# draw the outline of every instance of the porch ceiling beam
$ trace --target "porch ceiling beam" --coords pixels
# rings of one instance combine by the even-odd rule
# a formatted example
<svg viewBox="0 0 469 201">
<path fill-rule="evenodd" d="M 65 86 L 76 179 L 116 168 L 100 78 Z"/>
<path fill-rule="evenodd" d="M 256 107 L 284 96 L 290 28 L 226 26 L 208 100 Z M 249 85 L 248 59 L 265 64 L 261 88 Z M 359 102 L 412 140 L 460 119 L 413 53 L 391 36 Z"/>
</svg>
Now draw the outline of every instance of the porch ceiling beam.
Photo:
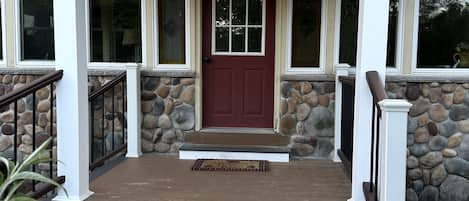
<svg viewBox="0 0 469 201">
<path fill-rule="evenodd" d="M 86 10 L 85 1 L 81 0 L 53 0 L 54 13 L 55 47 L 56 68 L 63 70 L 63 79 L 57 83 L 56 93 L 57 99 L 57 142 L 58 160 L 61 161 L 58 165 L 58 175 L 65 175 L 66 179 L 64 186 L 68 193 L 68 197 L 61 191 L 54 200 L 67 201 L 82 201 L 89 197 L 92 193 L 89 189 L 89 174 L 88 170 L 89 162 L 89 150 L 88 95 L 86 43 L 86 25 L 85 16 Z"/>
<path fill-rule="evenodd" d="M 359 19 L 357 53 L 356 82 L 354 130 L 352 185 L 352 198 L 348 201 L 364 201 L 365 199 L 362 187 L 363 182 L 369 181 L 370 173 L 370 164 L 372 116 L 373 99 L 366 78 L 366 72 L 372 70 L 378 72 L 384 85 L 386 65 L 387 36 L 388 26 L 389 0 L 360 0 L 359 11 Z"/>
</svg>

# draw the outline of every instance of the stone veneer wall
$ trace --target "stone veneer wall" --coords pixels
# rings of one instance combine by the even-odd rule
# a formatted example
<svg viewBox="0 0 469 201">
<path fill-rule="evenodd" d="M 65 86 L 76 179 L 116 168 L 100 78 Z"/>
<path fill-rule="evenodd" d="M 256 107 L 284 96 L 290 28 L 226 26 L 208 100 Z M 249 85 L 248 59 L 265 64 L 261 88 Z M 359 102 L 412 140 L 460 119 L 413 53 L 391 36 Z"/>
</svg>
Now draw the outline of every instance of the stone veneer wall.
<svg viewBox="0 0 469 201">
<path fill-rule="evenodd" d="M 33 99 L 32 94 L 26 97 L 18 100 L 18 120 L 17 124 L 18 128 L 17 133 L 17 156 L 18 160 L 22 160 L 32 153 L 33 149 L 32 143 L 33 141 L 33 122 L 36 122 L 36 138 L 35 136 L 36 145 L 39 146 L 50 137 L 50 116 L 51 112 L 50 105 L 50 87 L 46 87 L 36 91 L 36 105 L 33 105 Z M 7 158 L 13 159 L 14 155 L 14 136 L 15 138 L 14 119 L 15 115 L 14 110 L 14 104 L 0 109 L 0 155 Z M 33 74 L 31 75 L 9 73 L 7 74 L 0 74 L 0 95 L 6 94 L 16 89 L 21 87 L 39 77 L 40 75 Z M 48 175 L 49 169 L 48 164 L 38 164 L 38 170 Z M 53 146 L 53 158 L 56 159 L 56 142 L 54 138 Z M 56 127 L 54 122 L 52 132 L 54 137 L 56 136 Z M 36 107 L 36 116 L 33 118 L 33 107 Z M 54 121 L 55 123 L 55 110 L 54 112 Z M 54 173 L 56 167 L 54 165 Z"/>
<path fill-rule="evenodd" d="M 98 97 L 93 104 L 94 123 L 93 127 L 94 131 L 93 142 L 93 156 L 92 161 L 103 157 L 103 138 L 105 144 L 104 148 L 107 153 L 112 152 L 113 146 L 116 150 L 121 146 L 126 139 L 122 136 L 126 134 L 126 130 L 122 130 L 126 120 L 121 117 L 124 102 L 122 98 L 122 85 L 120 83 L 114 87 L 114 109 L 115 115 L 113 116 L 112 98 L 113 98 L 111 90 L 104 94 L 104 96 Z M 88 90 L 90 94 L 98 89 L 116 77 L 112 74 L 99 73 L 93 72 L 88 77 Z M 104 99 L 104 116 L 103 113 L 103 97 Z M 124 91 L 124 95 L 126 96 L 126 91 Z M 125 112 L 123 117 L 126 117 Z"/>
<path fill-rule="evenodd" d="M 193 132 L 195 125 L 195 101 L 194 97 L 195 93 L 195 78 L 162 77 L 144 76 L 142 78 L 141 106 L 142 114 L 142 151 L 145 153 L 153 152 L 162 153 L 177 153 L 184 142 L 184 137 L 186 133 Z"/>
<path fill-rule="evenodd" d="M 335 83 L 328 81 L 321 82 L 299 81 L 283 81 L 281 84 L 281 110 L 280 131 L 282 135 L 290 136 L 290 146 L 293 156 L 299 157 L 320 158 L 332 158 L 334 147 L 334 118 L 335 96 Z"/>
<path fill-rule="evenodd" d="M 409 113 L 408 121 L 407 192 L 407 201 L 469 201 L 469 83 L 454 83 L 438 82 L 428 83 L 392 82 L 387 84 L 387 89 L 388 93 L 391 98 L 407 98 L 413 105 Z"/>
</svg>

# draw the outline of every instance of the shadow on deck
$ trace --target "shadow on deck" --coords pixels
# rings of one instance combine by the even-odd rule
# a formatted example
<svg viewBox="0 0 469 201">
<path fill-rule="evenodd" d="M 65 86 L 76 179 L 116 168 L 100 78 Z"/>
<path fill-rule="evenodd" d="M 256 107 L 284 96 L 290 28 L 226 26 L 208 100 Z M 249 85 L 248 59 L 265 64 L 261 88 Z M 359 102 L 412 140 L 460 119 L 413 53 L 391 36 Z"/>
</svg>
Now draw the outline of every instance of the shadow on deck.
<svg viewBox="0 0 469 201">
<path fill-rule="evenodd" d="M 341 165 L 328 161 L 293 161 L 288 164 L 276 163 L 271 163 L 271 171 L 266 173 L 238 172 L 196 172 L 189 170 L 194 161 L 183 161 L 176 158 L 157 156 L 145 156 L 139 159 L 127 159 L 110 171 L 91 182 L 91 190 L 95 193 L 88 201 L 179 201 L 259 201 L 263 200 L 274 201 L 344 201 L 350 198 L 351 184 L 343 172 Z"/>
</svg>

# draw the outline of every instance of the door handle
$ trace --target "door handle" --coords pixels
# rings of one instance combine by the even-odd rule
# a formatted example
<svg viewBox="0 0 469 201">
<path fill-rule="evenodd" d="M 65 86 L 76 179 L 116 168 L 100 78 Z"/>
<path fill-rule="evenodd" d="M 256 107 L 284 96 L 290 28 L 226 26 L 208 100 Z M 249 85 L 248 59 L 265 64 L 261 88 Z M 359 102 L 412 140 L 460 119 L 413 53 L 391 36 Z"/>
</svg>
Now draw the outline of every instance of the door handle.
<svg viewBox="0 0 469 201">
<path fill-rule="evenodd" d="M 212 60 L 208 57 L 203 57 L 202 61 L 204 62 L 202 63 L 210 63 L 211 61 Z"/>
</svg>

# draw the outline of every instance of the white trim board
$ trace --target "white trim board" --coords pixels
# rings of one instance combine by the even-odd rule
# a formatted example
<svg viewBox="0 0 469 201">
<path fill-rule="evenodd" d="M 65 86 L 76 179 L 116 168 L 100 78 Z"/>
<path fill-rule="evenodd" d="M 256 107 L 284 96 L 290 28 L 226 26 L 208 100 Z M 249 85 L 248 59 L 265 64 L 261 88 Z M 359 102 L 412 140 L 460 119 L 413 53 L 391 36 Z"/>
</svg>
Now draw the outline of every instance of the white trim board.
<svg viewBox="0 0 469 201">
<path fill-rule="evenodd" d="M 210 159 L 214 159 L 237 160 L 266 160 L 270 162 L 278 162 L 289 163 L 289 153 L 264 153 L 242 152 L 238 152 L 216 151 L 197 151 L 179 150 L 179 159 L 184 160 Z"/>
</svg>

